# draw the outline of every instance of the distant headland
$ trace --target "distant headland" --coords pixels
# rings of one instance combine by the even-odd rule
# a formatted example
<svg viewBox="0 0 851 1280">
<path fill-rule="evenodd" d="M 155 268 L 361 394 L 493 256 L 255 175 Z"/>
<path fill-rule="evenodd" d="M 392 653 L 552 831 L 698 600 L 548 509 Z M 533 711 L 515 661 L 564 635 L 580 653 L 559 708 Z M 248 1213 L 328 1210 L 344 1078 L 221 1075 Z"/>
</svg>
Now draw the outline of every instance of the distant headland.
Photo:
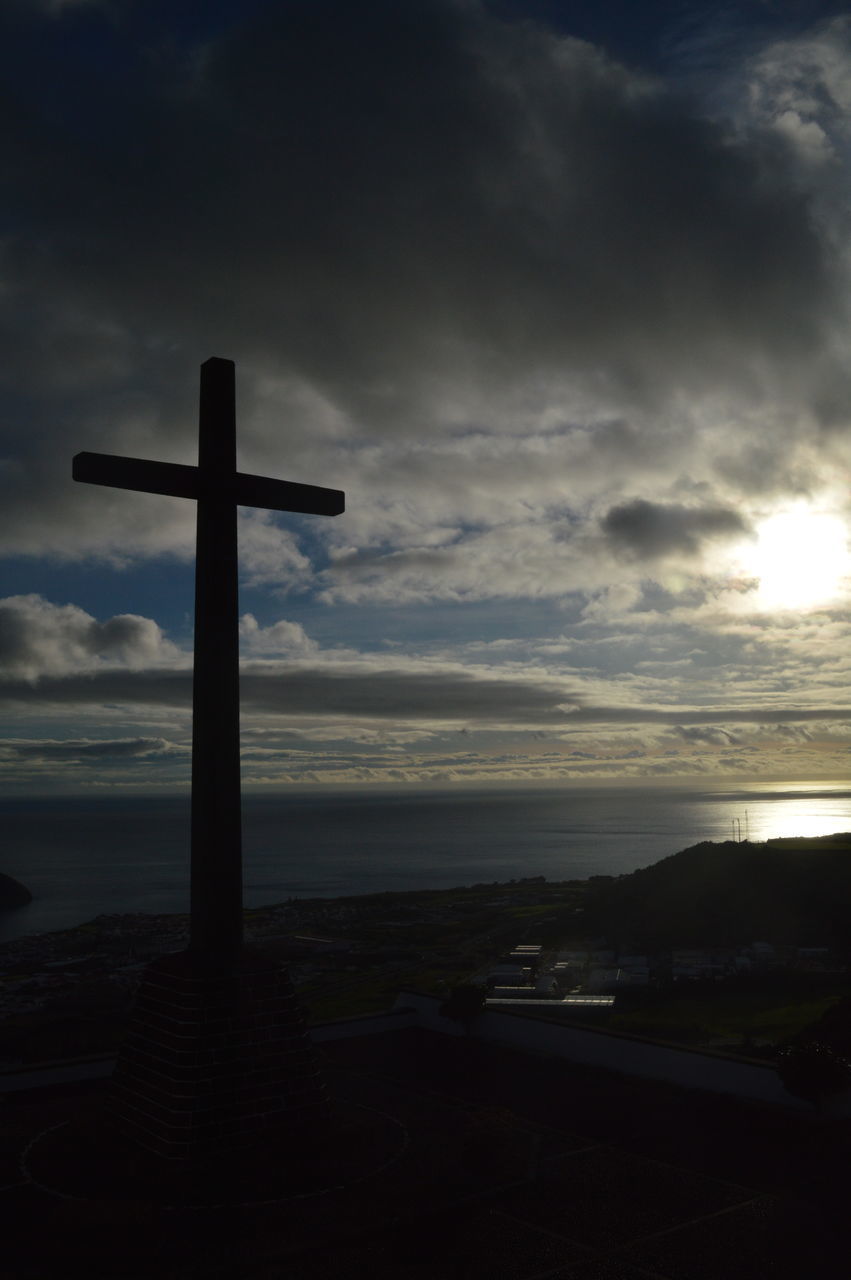
<svg viewBox="0 0 851 1280">
<path fill-rule="evenodd" d="M 12 877 L 0 872 L 0 911 L 12 909 L 26 905 L 32 901 L 32 893 L 27 887 Z"/>
</svg>

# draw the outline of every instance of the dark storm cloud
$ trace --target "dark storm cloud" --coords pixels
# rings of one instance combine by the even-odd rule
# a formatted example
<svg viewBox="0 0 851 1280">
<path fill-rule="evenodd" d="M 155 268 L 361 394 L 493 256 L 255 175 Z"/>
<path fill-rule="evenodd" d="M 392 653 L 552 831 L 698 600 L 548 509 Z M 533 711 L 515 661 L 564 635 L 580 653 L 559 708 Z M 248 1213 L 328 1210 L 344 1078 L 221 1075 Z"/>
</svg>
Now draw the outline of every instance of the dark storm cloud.
<svg viewBox="0 0 851 1280">
<path fill-rule="evenodd" d="M 177 746 L 162 738 L 136 738 L 130 739 L 10 740 L 0 740 L 0 758 L 4 763 L 22 761 L 82 762 L 98 765 L 104 761 L 129 759 L 141 757 L 162 759 L 188 754 L 188 749 Z"/>
<path fill-rule="evenodd" d="M 518 723 L 563 718 L 557 704 L 565 700 L 565 692 L 509 679 L 477 679 L 461 673 L 426 673 L 413 671 L 356 673 L 305 668 L 271 673 L 243 672 L 240 683 L 243 712 L 316 717 L 320 716 L 503 721 Z M 22 705 L 98 704 L 102 705 L 141 704 L 189 709 L 191 698 L 191 675 L 185 671 L 168 672 L 104 672 L 82 677 L 44 678 L 36 687 L 20 681 L 0 681 L 0 701 Z"/>
<path fill-rule="evenodd" d="M 311 380 L 370 423 L 380 422 L 427 394 L 430 377 L 465 372 L 505 381 L 539 371 L 604 365 L 608 377 L 653 398 L 655 382 L 711 385 L 721 367 L 743 377 L 754 354 L 800 359 L 820 341 L 820 313 L 831 296 L 830 273 L 802 196 L 788 182 L 782 158 L 766 146 L 739 146 L 660 87 L 615 64 L 590 45 L 530 25 L 506 22 L 463 0 L 379 0 L 367 6 L 314 0 L 277 5 L 191 55 L 137 69 L 127 101 L 88 91 L 89 113 L 98 123 L 42 117 L 36 100 L 10 104 L 6 205 L 13 217 L 7 272 L 18 318 L 66 368 L 96 360 L 122 375 L 131 341 L 125 322 L 155 336 L 161 352 L 176 334 L 212 346 L 225 337 L 236 355 L 261 352 Z M 67 359 L 62 344 L 76 329 L 79 351 Z M 123 320 L 111 333 L 104 318 Z"/>
<path fill-rule="evenodd" d="M 812 740 L 812 732 L 801 726 L 782 724 L 772 725 L 771 731 L 780 736 L 795 742 L 807 742 Z"/>
<path fill-rule="evenodd" d="M 851 707 L 809 708 L 779 707 L 767 710 L 759 706 L 724 709 L 693 710 L 685 707 L 672 710 L 638 707 L 600 705 L 583 707 L 570 711 L 567 717 L 570 724 L 591 723 L 626 723 L 683 726 L 732 723 L 764 725 L 780 722 L 837 721 L 847 721 L 851 715 Z"/>
<path fill-rule="evenodd" d="M 240 683 L 247 706 L 253 710 L 307 715 L 330 714 L 355 717 L 374 716 L 420 719 L 480 720 L 521 723 L 560 716 L 557 706 L 566 694 L 510 679 L 475 679 L 463 674 L 394 672 L 354 675 L 330 672 L 300 672 L 282 680 L 278 675 L 247 674 Z"/>
<path fill-rule="evenodd" d="M 6 445 L 0 464 L 1 549 L 37 554 L 190 554 L 193 515 L 185 504 L 102 491 L 94 500 L 68 481 L 68 459 L 78 447 L 194 461 L 194 367 L 210 353 L 232 356 L 239 364 L 241 441 L 278 458 L 284 431 L 292 458 L 328 459 L 321 432 L 350 466 L 360 526 L 350 540 L 362 550 L 393 498 L 382 445 L 388 436 L 430 441 L 461 428 L 527 433 L 530 420 L 554 415 L 598 435 L 582 460 L 553 440 L 550 469 L 583 510 L 585 495 L 612 479 L 606 459 L 614 447 L 621 470 L 637 449 L 656 475 L 681 468 L 697 428 L 686 412 L 674 430 L 654 426 L 683 391 L 690 406 L 720 388 L 745 402 L 804 402 L 838 315 L 842 274 L 787 147 L 768 129 L 732 132 L 655 80 L 615 62 L 600 49 L 541 25 L 502 18 L 473 0 L 295 1 L 236 12 L 204 44 L 181 19 L 170 44 L 142 28 L 143 5 L 119 5 L 108 23 L 96 7 L 74 8 L 75 41 L 59 46 L 63 18 L 44 23 L 58 41 L 44 66 L 13 65 L 23 19 L 0 15 L 0 47 L 9 75 L 0 156 L 5 228 L 0 326 Z M 407 477 L 389 543 L 442 501 L 453 524 L 466 502 L 419 457 L 402 459 Z M 476 483 L 480 508 L 496 511 L 502 482 L 489 477 Z M 749 470 L 732 445 L 712 452 L 746 484 Z M 415 592 L 426 594 L 446 558 L 416 572 Z M 821 369 L 818 394 L 835 397 L 840 375 Z M 620 413 L 625 423 L 607 444 L 607 427 Z"/>
<path fill-rule="evenodd" d="M 330 665 L 320 668 L 308 666 L 244 669 L 239 683 L 244 716 L 269 715 L 347 720 L 376 719 L 568 728 L 600 724 L 685 726 L 684 738 L 701 738 L 693 727 L 733 724 L 761 725 L 845 721 L 851 718 L 851 707 L 752 707 L 696 709 L 589 704 L 567 682 L 472 675 L 463 672 L 414 669 L 352 671 Z M 191 676 L 188 670 L 135 672 L 99 671 L 85 676 L 47 677 L 39 681 L 0 680 L 0 701 L 8 710 L 38 708 L 42 713 L 68 706 L 117 709 L 134 706 L 167 707 L 188 712 L 191 704 Z M 724 740 L 736 741 L 729 730 Z"/>
<path fill-rule="evenodd" d="M 740 745 L 740 740 L 738 736 L 727 729 L 720 728 L 707 728 L 692 726 L 688 727 L 678 726 L 675 731 L 678 736 L 689 743 L 706 744 L 722 746 Z"/>
<path fill-rule="evenodd" d="M 658 504 L 640 499 L 612 507 L 600 522 L 604 533 L 615 548 L 637 559 L 657 559 L 673 553 L 694 556 L 700 551 L 702 543 L 709 539 L 741 536 L 748 531 L 747 524 L 737 512 L 723 507 L 688 507 L 676 504 Z"/>
<path fill-rule="evenodd" d="M 615 375 L 645 384 L 648 375 L 712 379 L 718 360 L 736 365 L 731 339 L 752 351 L 795 354 L 819 340 L 815 315 L 831 288 L 802 197 L 791 192 L 778 161 L 731 145 L 718 129 L 695 119 L 676 101 L 613 64 L 590 46 L 491 18 L 477 5 L 444 0 L 380 1 L 367 7 L 313 0 L 270 10 L 264 19 L 209 51 L 185 107 L 180 152 L 160 157 L 166 183 L 139 194 L 144 221 L 217 253 L 209 289 L 232 289 L 248 324 L 266 327 L 276 348 L 283 327 L 290 359 L 355 404 L 380 413 L 392 380 L 452 365 L 451 344 L 471 345 L 490 374 L 526 375 L 531 367 L 583 366 L 603 354 Z"/>
</svg>

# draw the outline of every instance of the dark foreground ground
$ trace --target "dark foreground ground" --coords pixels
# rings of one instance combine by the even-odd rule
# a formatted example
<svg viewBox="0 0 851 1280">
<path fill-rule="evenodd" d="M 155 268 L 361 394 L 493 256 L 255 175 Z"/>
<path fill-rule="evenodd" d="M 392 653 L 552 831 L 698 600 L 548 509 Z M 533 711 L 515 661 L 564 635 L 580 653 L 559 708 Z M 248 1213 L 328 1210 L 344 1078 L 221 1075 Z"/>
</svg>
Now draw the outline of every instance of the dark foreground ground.
<svg viewBox="0 0 851 1280">
<path fill-rule="evenodd" d="M 72 1130 L 60 1127 L 100 1098 L 102 1082 L 9 1094 L 0 1104 L 0 1201 L 3 1211 L 1 1272 L 5 1280 L 64 1277 L 253 1280 L 427 1280 L 528 1280 L 543 1276 L 569 1280 L 728 1280 L 748 1276 L 794 1278 L 846 1273 L 851 1233 L 848 1207 L 851 1124 L 819 1115 L 777 1111 L 586 1070 L 432 1033 L 409 1030 L 331 1043 L 323 1049 L 328 1083 L 342 1108 L 372 1129 L 360 1163 L 350 1157 L 324 1178 L 311 1171 L 308 1195 L 293 1177 L 270 1177 L 268 1197 L 256 1176 L 243 1183 L 251 1204 L 229 1190 L 226 1203 L 185 1208 L 123 1192 L 99 1174 L 69 1181 L 67 1157 L 51 1170 L 51 1137 Z"/>
</svg>

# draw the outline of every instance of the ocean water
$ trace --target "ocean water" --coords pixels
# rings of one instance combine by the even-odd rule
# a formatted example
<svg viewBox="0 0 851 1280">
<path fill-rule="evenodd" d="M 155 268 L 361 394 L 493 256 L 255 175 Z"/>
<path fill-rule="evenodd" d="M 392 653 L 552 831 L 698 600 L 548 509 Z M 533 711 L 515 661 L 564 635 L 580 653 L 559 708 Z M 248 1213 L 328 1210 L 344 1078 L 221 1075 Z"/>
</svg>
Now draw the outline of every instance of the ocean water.
<svg viewBox="0 0 851 1280">
<path fill-rule="evenodd" d="M 306 793 L 244 798 L 244 904 L 252 908 L 296 897 L 323 897 L 447 887 L 541 875 L 551 881 L 628 873 L 703 840 L 723 841 L 740 834 L 754 839 L 851 831 L 851 789 L 804 786 L 786 788 L 702 791 L 636 789 L 463 791 L 403 793 Z M 0 940 L 71 927 L 102 913 L 135 912 L 167 913 L 188 910 L 189 812 L 187 799 L 152 797 L 72 798 L 0 800 L 3 841 L 0 870 L 24 882 L 35 896 L 30 906 L 0 915 Z"/>
</svg>

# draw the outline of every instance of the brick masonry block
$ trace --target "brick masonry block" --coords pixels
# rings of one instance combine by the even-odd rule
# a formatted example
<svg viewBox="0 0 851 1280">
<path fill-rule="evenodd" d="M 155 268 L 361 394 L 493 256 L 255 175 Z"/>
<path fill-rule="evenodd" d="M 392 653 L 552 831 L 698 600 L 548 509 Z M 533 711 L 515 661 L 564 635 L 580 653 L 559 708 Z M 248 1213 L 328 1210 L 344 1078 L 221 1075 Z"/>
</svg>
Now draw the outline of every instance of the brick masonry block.
<svg viewBox="0 0 851 1280">
<path fill-rule="evenodd" d="M 288 974 L 267 957 L 246 949 L 230 972 L 212 971 L 188 951 L 159 959 L 146 969 L 108 1092 L 107 1106 L 118 1128 L 148 1150 L 175 1160 L 264 1142 L 272 1119 L 278 1132 L 288 1123 L 299 1132 L 328 1115 L 329 1101 L 312 1044 Z"/>
</svg>

